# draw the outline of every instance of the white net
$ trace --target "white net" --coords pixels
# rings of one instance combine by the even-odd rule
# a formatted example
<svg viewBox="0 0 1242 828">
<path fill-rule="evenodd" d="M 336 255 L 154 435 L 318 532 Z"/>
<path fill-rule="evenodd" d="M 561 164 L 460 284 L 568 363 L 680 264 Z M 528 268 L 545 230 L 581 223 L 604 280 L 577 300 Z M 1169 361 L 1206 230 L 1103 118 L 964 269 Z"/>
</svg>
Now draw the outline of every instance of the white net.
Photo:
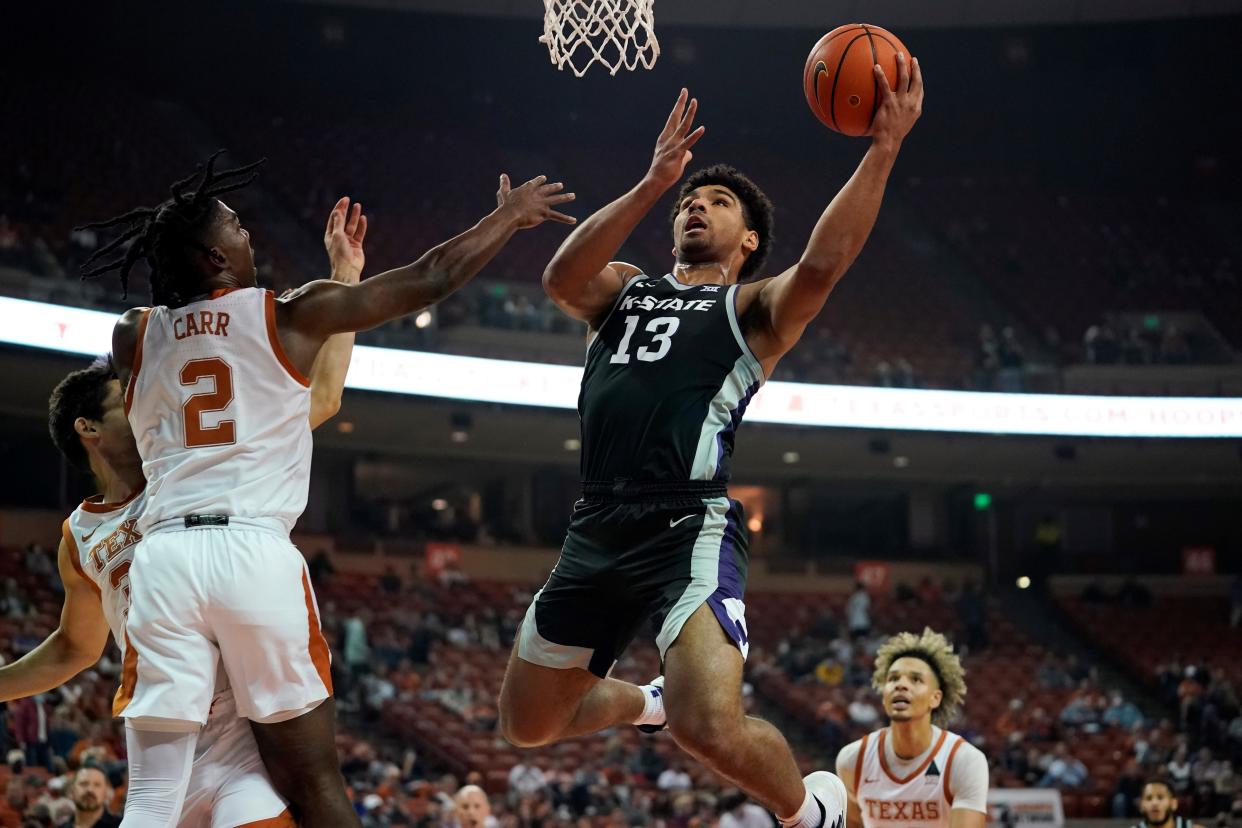
<svg viewBox="0 0 1242 828">
<path fill-rule="evenodd" d="M 551 61 L 562 71 L 567 66 L 580 78 L 595 62 L 607 66 L 612 76 L 622 67 L 633 71 L 640 66 L 649 69 L 653 67 L 660 53 L 658 41 L 654 31 L 653 0 L 545 0 L 544 34 L 539 39 L 548 46 Z"/>
</svg>

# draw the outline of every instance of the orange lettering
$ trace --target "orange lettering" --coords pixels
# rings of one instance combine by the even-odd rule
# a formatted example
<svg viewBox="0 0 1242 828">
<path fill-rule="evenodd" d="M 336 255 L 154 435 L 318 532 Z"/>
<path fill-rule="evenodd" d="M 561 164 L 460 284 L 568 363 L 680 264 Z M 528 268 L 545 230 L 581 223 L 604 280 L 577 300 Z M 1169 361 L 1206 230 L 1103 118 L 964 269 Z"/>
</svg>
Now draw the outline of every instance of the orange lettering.
<svg viewBox="0 0 1242 828">
<path fill-rule="evenodd" d="M 185 316 L 186 326 L 186 336 L 192 336 L 200 333 L 194 314 L 191 313 Z"/>
<path fill-rule="evenodd" d="M 934 801 L 927 803 L 928 815 L 928 819 L 933 820 L 940 820 L 939 807 L 939 803 Z"/>
<path fill-rule="evenodd" d="M 213 333 L 213 315 L 211 311 L 204 310 L 199 312 L 200 326 L 200 332 L 208 334 Z"/>
<path fill-rule="evenodd" d="M 912 808 L 911 819 L 920 821 L 925 819 L 922 804 L 918 802 L 912 802 Z"/>
<path fill-rule="evenodd" d="M 184 330 L 183 323 L 184 325 L 184 318 L 179 318 L 174 321 L 174 335 L 177 340 L 184 339 L 187 335 Z"/>
<path fill-rule="evenodd" d="M 220 336 L 227 336 L 227 328 L 230 318 L 228 313 L 224 312 L 220 312 L 217 316 L 217 323 L 216 334 Z"/>
</svg>

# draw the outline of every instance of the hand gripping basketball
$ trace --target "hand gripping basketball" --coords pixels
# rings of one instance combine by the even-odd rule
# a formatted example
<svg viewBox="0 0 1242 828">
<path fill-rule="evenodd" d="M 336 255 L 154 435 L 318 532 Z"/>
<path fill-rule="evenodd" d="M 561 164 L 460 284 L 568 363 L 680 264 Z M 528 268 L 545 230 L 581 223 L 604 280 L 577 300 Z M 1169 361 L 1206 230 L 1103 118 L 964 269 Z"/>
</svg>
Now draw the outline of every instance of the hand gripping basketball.
<svg viewBox="0 0 1242 828">
<path fill-rule="evenodd" d="M 688 90 L 683 88 L 658 138 L 647 178 L 666 189 L 679 180 L 693 155 L 690 150 L 705 132 L 705 125 L 691 130 L 697 109 L 697 99 L 690 99 L 687 106 Z"/>
<path fill-rule="evenodd" d="M 872 68 L 881 92 L 881 102 L 875 114 L 871 133 L 875 142 L 898 146 L 909 132 L 921 114 L 924 95 L 924 85 L 920 66 L 917 59 L 909 60 L 904 53 L 898 53 L 896 57 L 898 70 L 897 87 L 891 89 L 886 76 L 879 65 Z"/>
<path fill-rule="evenodd" d="M 498 211 L 509 213 L 516 220 L 519 230 L 537 226 L 547 220 L 551 220 L 573 225 L 577 219 L 552 209 L 554 206 L 573 201 L 577 196 L 573 193 L 563 193 L 564 185 L 560 182 L 548 184 L 546 175 L 541 175 L 526 182 L 514 190 L 510 188 L 510 178 L 505 174 L 501 174 L 497 198 Z"/>
</svg>

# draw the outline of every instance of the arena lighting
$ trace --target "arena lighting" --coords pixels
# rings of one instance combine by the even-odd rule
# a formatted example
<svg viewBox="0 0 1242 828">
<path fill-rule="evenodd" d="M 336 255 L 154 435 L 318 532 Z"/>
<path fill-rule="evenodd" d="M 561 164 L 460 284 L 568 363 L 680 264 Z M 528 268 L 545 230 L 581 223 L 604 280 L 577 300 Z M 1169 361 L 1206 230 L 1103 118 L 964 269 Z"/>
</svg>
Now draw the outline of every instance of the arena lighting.
<svg viewBox="0 0 1242 828">
<path fill-rule="evenodd" d="M 987 393 L 770 382 L 751 401 L 745 413 L 747 422 L 807 426 L 1026 435 L 1117 437 L 1242 438 L 1242 398 L 1123 397 Z M 468 357 L 361 346 L 354 350 L 346 388 L 456 400 L 575 410 L 582 370 L 578 367 Z M 0 342 L 92 357 L 108 350 L 116 314 L 17 299 L 0 297 Z"/>
</svg>

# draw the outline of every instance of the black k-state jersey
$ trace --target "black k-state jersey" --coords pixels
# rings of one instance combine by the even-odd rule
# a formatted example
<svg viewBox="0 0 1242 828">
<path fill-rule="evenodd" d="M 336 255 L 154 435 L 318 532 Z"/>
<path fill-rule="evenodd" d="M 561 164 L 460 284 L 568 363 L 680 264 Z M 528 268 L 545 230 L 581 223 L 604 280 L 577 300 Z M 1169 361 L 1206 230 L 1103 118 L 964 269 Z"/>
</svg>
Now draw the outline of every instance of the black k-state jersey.
<svg viewBox="0 0 1242 828">
<path fill-rule="evenodd" d="M 658 279 L 639 274 L 628 281 L 589 347 L 578 405 L 582 430 L 581 472 L 584 483 L 709 481 L 728 483 L 735 433 L 748 404 L 763 382 L 762 368 L 745 342 L 736 313 L 737 285 L 684 285 L 671 274 Z"/>
</svg>

